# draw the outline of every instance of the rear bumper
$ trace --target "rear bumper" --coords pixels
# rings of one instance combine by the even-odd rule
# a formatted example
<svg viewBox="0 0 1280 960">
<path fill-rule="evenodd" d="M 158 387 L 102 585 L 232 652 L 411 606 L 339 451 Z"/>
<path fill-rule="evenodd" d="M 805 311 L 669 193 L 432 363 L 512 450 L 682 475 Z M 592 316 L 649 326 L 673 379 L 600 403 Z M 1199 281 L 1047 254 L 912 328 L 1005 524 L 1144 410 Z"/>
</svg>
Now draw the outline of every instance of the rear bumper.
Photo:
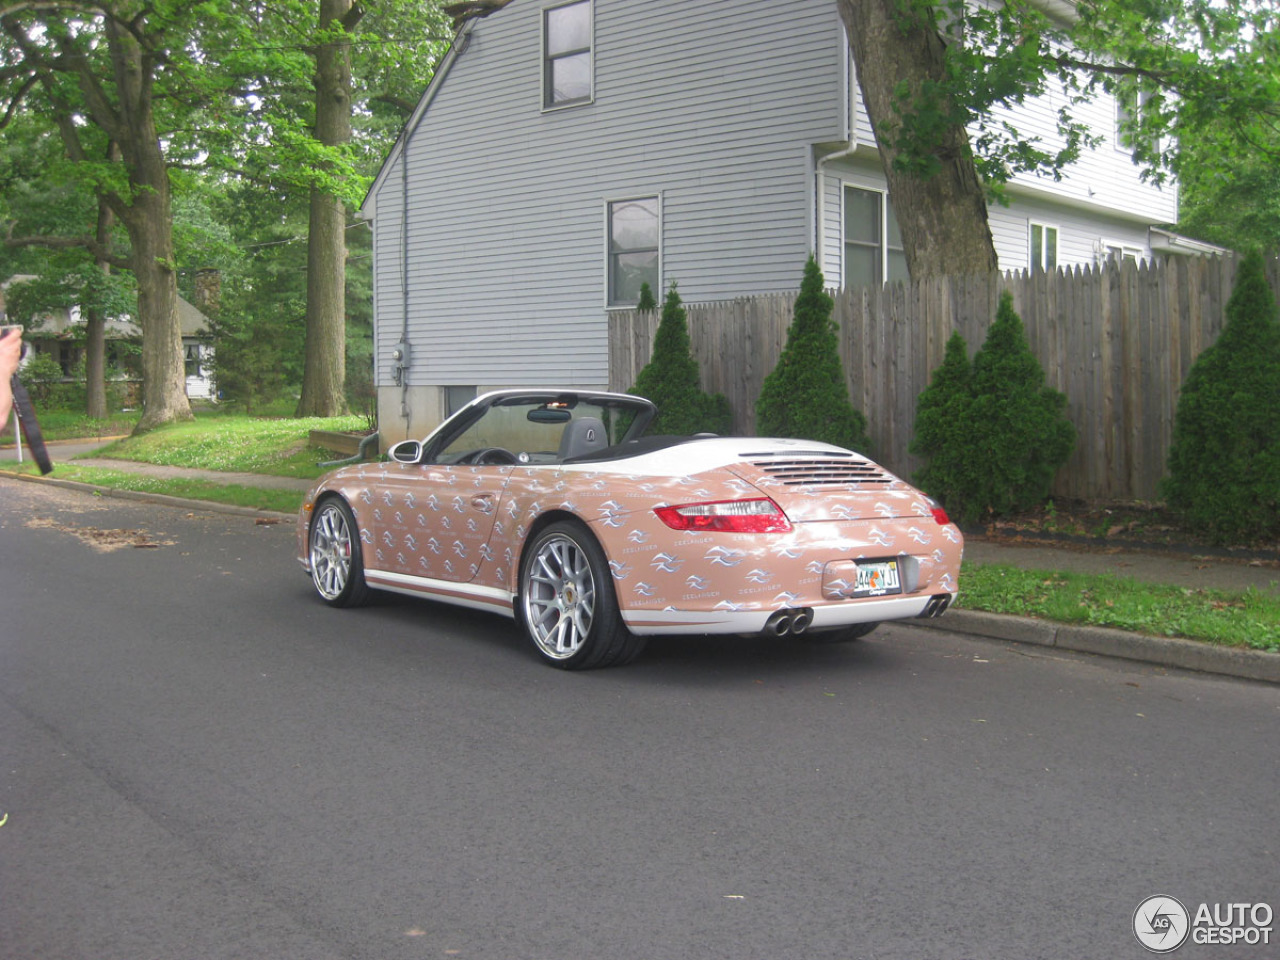
<svg viewBox="0 0 1280 960">
<path fill-rule="evenodd" d="M 622 616 L 631 632 L 640 635 L 738 634 L 749 635 L 764 633 L 769 619 L 783 607 L 771 609 L 694 611 L 672 609 L 623 611 Z M 820 604 L 812 606 L 812 620 L 807 630 L 820 631 L 859 624 L 937 616 L 949 605 L 952 594 L 917 595 Z"/>
</svg>

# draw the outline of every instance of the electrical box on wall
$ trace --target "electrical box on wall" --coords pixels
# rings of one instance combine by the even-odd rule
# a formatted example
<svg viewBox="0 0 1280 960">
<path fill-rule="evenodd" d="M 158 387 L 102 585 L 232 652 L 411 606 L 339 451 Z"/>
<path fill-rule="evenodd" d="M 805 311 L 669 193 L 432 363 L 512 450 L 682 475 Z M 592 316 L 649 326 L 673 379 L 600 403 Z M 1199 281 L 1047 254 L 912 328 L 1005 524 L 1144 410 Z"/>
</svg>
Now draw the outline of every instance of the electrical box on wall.
<svg viewBox="0 0 1280 960">
<path fill-rule="evenodd" d="M 405 375 L 411 363 L 411 348 L 407 340 L 401 340 L 392 348 L 391 357 L 392 364 L 391 371 L 393 382 L 397 385 L 403 385 Z"/>
</svg>

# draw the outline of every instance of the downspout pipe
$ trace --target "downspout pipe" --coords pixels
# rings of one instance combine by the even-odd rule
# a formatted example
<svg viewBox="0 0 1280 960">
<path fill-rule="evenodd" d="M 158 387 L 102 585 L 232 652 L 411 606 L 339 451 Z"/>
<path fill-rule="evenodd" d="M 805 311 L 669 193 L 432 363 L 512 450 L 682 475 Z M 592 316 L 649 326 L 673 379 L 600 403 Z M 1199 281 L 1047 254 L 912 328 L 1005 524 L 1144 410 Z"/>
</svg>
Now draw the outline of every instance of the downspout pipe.
<svg viewBox="0 0 1280 960">
<path fill-rule="evenodd" d="M 848 145 L 833 152 L 817 156 L 815 163 L 816 220 L 815 229 L 815 259 L 821 268 L 824 262 L 825 230 L 825 166 L 828 162 L 843 159 L 853 155 L 858 147 L 855 141 L 850 141 Z"/>
<path fill-rule="evenodd" d="M 821 268 L 824 263 L 825 229 L 825 164 L 852 156 L 858 148 L 858 136 L 854 98 L 854 67 L 851 57 L 846 54 L 844 58 L 845 68 L 844 73 L 846 97 L 847 138 L 845 144 L 828 153 L 822 153 L 815 147 L 814 151 L 815 201 L 814 208 L 816 212 L 814 238 L 815 248 L 814 257 Z M 846 33 L 842 29 L 843 49 L 847 51 L 849 47 Z"/>
<path fill-rule="evenodd" d="M 318 466 L 326 469 L 361 462 L 367 459 L 370 447 L 377 449 L 380 434 L 376 432 L 362 438 L 359 444 L 357 453 L 351 457 L 330 461 L 320 462 Z"/>
</svg>

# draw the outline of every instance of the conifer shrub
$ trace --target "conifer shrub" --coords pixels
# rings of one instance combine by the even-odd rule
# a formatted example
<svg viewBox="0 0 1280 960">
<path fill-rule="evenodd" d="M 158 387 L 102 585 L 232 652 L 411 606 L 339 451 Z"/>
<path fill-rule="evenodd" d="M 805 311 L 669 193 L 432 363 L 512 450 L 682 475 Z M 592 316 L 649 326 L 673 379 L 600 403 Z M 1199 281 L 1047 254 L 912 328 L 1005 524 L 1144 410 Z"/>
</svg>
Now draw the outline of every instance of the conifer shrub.
<svg viewBox="0 0 1280 960">
<path fill-rule="evenodd" d="M 732 411 L 724 394 L 709 395 L 701 389 L 698 365 L 691 352 L 686 313 L 673 281 L 665 299 L 650 361 L 641 371 L 631 392 L 649 399 L 657 406 L 658 412 L 648 432 L 652 434 L 685 435 L 702 432 L 726 434 L 732 430 Z"/>
<path fill-rule="evenodd" d="M 1226 310 L 1226 325 L 1215 343 L 1202 352 L 1193 364 L 1179 396 L 1163 493 L 1170 507 L 1190 526 L 1223 543 L 1239 544 L 1280 537 L 1280 328 L 1276 300 L 1265 279 L 1263 257 L 1255 251 L 1242 260 Z"/>
<path fill-rule="evenodd" d="M 964 436 L 964 427 L 969 421 L 969 409 L 972 399 L 972 368 L 964 338 L 957 330 L 947 342 L 943 363 L 934 372 L 929 384 L 918 398 L 910 452 L 927 457 L 928 465 L 912 476 L 915 482 L 959 516 L 958 505 L 966 499 L 966 492 L 977 488 L 985 466 L 979 457 L 972 456 Z"/>
<path fill-rule="evenodd" d="M 912 478 L 964 524 L 1031 508 L 1047 498 L 1053 477 L 1073 451 L 1077 433 L 1065 414 L 1066 396 L 1046 386 L 1044 372 L 1030 348 L 1021 319 L 1013 308 L 1012 295 L 1005 291 L 984 344 L 969 365 L 964 339 L 956 332 L 948 342 L 945 360 L 917 401 L 916 425 L 911 451 L 927 458 L 929 463 Z"/>
<path fill-rule="evenodd" d="M 866 418 L 851 403 L 844 371 L 839 357 L 836 325 L 832 319 L 833 299 L 825 293 L 823 276 L 814 258 L 809 256 L 786 342 L 776 368 L 766 377 L 756 405 L 757 435 L 822 441 L 865 453 L 871 448 L 866 432 Z"/>
<path fill-rule="evenodd" d="M 657 309 L 657 303 L 651 288 L 647 282 L 642 282 L 637 303 L 635 309 L 638 311 L 651 311 Z"/>
</svg>

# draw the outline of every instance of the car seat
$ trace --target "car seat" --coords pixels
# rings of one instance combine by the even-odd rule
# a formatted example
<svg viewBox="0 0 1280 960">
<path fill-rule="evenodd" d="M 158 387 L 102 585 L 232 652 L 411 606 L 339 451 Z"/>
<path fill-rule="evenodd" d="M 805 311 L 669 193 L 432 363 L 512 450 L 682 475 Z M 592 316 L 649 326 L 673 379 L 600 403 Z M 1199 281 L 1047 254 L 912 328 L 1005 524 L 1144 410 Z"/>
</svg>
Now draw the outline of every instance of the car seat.
<svg viewBox="0 0 1280 960">
<path fill-rule="evenodd" d="M 567 425 L 561 437 L 559 456 L 561 461 L 603 450 L 609 445 L 605 427 L 600 419 L 592 417 L 584 417 L 574 420 Z"/>
</svg>

